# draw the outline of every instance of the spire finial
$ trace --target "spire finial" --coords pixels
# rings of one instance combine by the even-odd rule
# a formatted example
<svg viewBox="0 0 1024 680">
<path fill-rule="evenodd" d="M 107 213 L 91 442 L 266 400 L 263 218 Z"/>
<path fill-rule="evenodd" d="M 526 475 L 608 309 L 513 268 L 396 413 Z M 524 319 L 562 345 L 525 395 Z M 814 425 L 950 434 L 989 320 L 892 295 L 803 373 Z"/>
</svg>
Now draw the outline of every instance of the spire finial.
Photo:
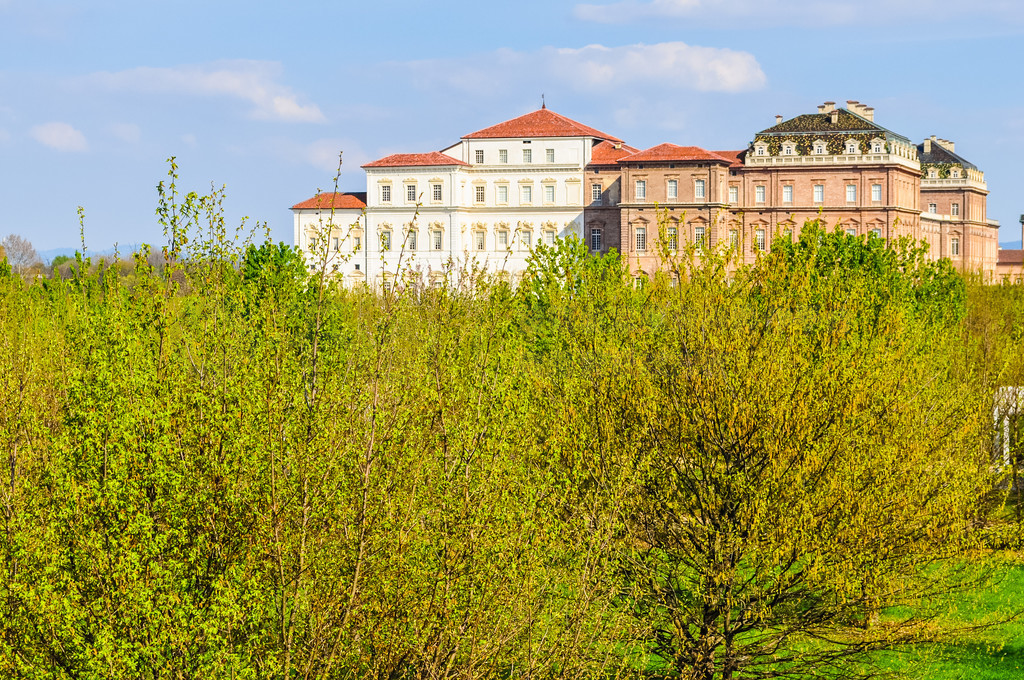
<svg viewBox="0 0 1024 680">
<path fill-rule="evenodd" d="M 542 109 L 546 109 L 545 95 L 542 92 Z"/>
</svg>

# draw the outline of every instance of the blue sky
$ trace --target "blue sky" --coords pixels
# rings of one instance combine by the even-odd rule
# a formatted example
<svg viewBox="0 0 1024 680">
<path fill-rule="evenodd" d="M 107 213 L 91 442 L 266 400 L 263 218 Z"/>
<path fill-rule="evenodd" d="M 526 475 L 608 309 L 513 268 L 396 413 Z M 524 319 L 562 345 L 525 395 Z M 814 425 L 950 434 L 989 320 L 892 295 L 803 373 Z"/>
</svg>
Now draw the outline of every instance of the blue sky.
<svg viewBox="0 0 1024 680">
<path fill-rule="evenodd" d="M 990 190 L 989 217 L 1002 221 L 1001 242 L 1020 240 L 1019 214 L 1024 213 L 1024 171 L 1017 159 L 1024 147 L 1024 40 L 1024 3 L 1005 0 L 957 2 L 914 0 L 637 0 L 574 2 L 524 0 L 514 3 L 377 0 L 373 2 L 195 2 L 0 0 L 0 236 L 18 232 L 41 250 L 78 246 L 77 206 L 84 206 L 89 249 L 164 240 L 156 218 L 156 184 L 167 176 L 166 157 L 178 157 L 181 188 L 203 191 L 226 185 L 228 221 L 237 224 L 243 217 L 268 223 L 274 240 L 292 241 L 291 205 L 331 186 L 339 150 L 344 150 L 342 189 L 365 190 L 360 164 L 390 153 L 439 150 L 468 133 L 537 108 L 544 92 L 549 108 L 644 148 L 664 142 L 718 149 L 741 149 L 778 114 L 788 117 L 812 111 L 824 100 L 856 100 L 876 108 L 875 121 L 918 142 L 931 133 L 955 141 L 958 152 L 985 171 Z"/>
</svg>

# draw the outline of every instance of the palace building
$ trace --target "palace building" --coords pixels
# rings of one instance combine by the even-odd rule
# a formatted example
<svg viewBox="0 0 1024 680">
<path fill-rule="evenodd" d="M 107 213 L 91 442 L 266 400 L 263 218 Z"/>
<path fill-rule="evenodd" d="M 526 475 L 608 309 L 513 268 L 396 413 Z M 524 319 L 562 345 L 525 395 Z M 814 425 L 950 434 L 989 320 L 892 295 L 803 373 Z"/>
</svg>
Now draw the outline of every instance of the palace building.
<svg viewBox="0 0 1024 680">
<path fill-rule="evenodd" d="M 366 192 L 321 195 L 293 205 L 295 245 L 348 282 L 384 287 L 405 276 L 434 286 L 461 272 L 477 270 L 514 276 L 524 271 L 531 248 L 575 234 L 596 253 L 619 249 L 635 277 L 652 276 L 663 264 L 663 253 L 691 245 L 736 247 L 739 262 L 751 262 L 779 236 L 793 238 L 805 220 L 820 217 L 853 235 L 891 239 L 907 236 L 929 243 L 931 257 L 947 257 L 959 268 L 994 276 L 998 257 L 998 223 L 987 219 L 984 173 L 955 152 L 954 143 L 932 137 L 919 144 L 876 123 L 873 109 L 851 100 L 844 109 L 828 101 L 814 112 L 799 115 L 757 132 L 744 150 L 718 151 L 666 143 L 641 151 L 619 139 L 544 108 L 464 136 L 456 144 L 439 151 L 393 155 L 365 164 Z"/>
</svg>

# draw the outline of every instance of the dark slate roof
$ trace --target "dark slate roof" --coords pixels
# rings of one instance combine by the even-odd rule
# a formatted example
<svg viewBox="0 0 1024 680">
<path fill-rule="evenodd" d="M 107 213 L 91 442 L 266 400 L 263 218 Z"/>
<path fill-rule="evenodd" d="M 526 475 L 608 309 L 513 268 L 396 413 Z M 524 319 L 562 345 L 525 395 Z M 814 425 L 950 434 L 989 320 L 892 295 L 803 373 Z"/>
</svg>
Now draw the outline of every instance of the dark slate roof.
<svg viewBox="0 0 1024 680">
<path fill-rule="evenodd" d="M 759 135 L 782 136 L 789 134 L 806 134 L 848 132 L 853 133 L 879 133 L 881 137 L 898 139 L 909 143 L 909 139 L 893 132 L 865 118 L 846 109 L 837 108 L 838 114 L 836 123 L 832 123 L 832 113 L 825 113 L 803 114 L 787 120 L 757 133 Z"/>
<path fill-rule="evenodd" d="M 957 154 L 941 146 L 934 140 L 931 144 L 931 151 L 926 154 L 924 150 L 924 143 L 917 145 L 919 160 L 921 164 L 936 163 L 940 163 L 959 164 L 963 167 L 978 170 L 977 166 L 967 161 Z"/>
</svg>

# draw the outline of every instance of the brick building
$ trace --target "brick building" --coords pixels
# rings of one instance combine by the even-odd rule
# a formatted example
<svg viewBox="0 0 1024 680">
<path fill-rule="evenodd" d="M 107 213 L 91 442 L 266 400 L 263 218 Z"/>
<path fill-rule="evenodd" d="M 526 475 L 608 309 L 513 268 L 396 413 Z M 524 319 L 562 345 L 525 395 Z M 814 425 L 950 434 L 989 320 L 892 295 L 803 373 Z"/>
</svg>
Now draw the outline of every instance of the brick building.
<svg viewBox="0 0 1024 680">
<path fill-rule="evenodd" d="M 641 151 L 620 140 L 544 108 L 466 135 L 445 150 L 417 154 L 396 154 L 365 165 L 367 191 L 336 205 L 329 236 L 333 270 L 352 281 L 383 287 L 414 268 L 421 280 L 438 283 L 461 266 L 515 276 L 523 271 L 533 246 L 576 234 L 595 252 L 619 249 L 633 276 L 651 276 L 664 265 L 664 256 L 690 245 L 734 247 L 739 262 L 752 262 L 777 237 L 794 236 L 806 220 L 819 217 L 853 235 L 891 239 L 907 236 L 929 243 L 931 257 L 949 257 L 959 268 L 995 275 L 998 256 L 998 223 L 987 219 L 984 173 L 956 153 L 953 143 L 932 137 L 920 145 L 874 122 L 874 109 L 850 100 L 843 109 L 828 101 L 811 113 L 799 115 L 757 132 L 745 150 L 717 151 L 666 143 Z M 296 245 L 308 252 L 324 213 L 319 198 L 294 205 Z"/>
</svg>

